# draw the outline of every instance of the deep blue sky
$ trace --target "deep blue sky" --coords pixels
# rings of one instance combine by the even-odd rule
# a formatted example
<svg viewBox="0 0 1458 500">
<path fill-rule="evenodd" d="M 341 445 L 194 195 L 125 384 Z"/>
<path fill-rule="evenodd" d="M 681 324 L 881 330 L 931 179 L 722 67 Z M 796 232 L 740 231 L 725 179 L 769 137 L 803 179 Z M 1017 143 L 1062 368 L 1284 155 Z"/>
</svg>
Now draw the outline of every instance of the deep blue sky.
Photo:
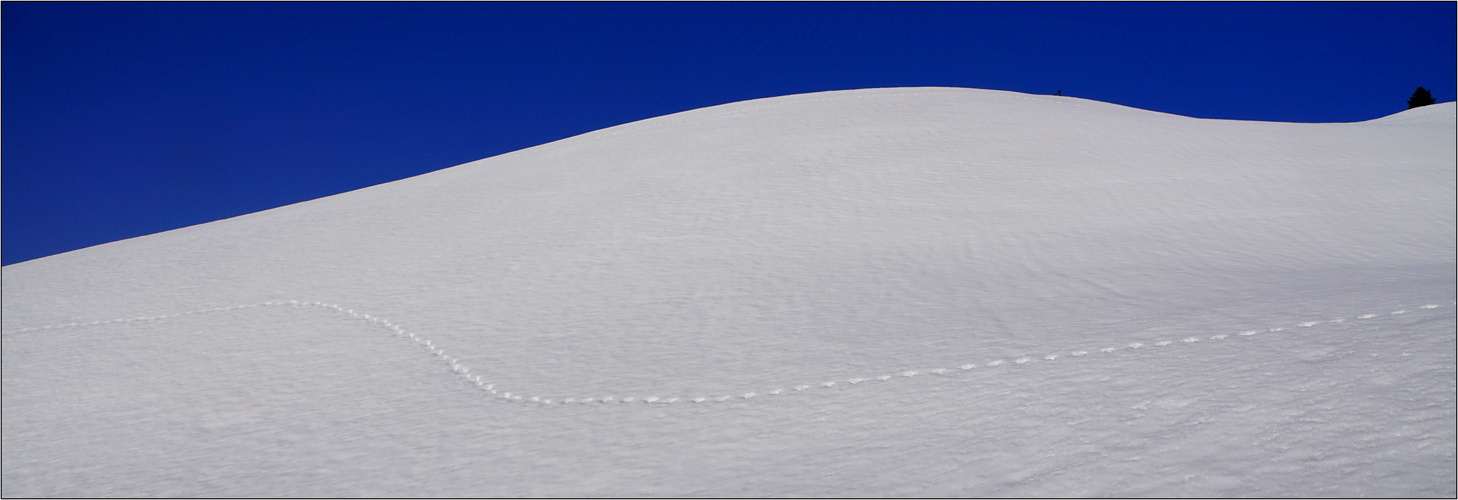
<svg viewBox="0 0 1458 500">
<path fill-rule="evenodd" d="M 1361 121 L 1402 111 L 1415 86 L 1425 86 L 1442 102 L 1454 100 L 1458 62 L 1455 3 L 988 4 L 972 3 L 623 4 L 619 3 L 2 3 L 3 145 L 3 264 L 9 264 L 127 238 L 208 222 L 383 183 L 631 121 L 733 101 L 807 92 L 891 86 L 952 86 L 1067 95 L 1195 117 L 1306 122 Z"/>
</svg>

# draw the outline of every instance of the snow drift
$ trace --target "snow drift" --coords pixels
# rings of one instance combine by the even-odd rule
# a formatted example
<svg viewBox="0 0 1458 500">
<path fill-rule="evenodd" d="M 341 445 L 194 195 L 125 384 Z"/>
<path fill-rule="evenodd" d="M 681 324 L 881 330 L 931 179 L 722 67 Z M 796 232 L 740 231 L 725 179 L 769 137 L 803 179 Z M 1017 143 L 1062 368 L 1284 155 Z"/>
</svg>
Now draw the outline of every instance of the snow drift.
<svg viewBox="0 0 1458 500">
<path fill-rule="evenodd" d="M 631 123 L 383 185 L 235 218 L 4 267 L 4 495 L 9 496 L 511 496 L 515 495 L 916 496 L 1454 496 L 1455 118 L 1451 102 L 1357 124 L 1304 124 L 1192 119 L 1074 98 L 946 87 L 826 92 L 728 104 Z"/>
</svg>

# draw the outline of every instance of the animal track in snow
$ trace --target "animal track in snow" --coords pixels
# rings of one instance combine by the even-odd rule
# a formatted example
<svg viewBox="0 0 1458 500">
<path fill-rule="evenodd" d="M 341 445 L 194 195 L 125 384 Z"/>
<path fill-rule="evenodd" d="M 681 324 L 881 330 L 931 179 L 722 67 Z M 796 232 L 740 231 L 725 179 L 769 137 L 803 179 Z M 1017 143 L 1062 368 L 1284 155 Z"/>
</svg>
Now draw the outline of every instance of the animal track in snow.
<svg viewBox="0 0 1458 500">
<path fill-rule="evenodd" d="M 597 403 L 629 404 L 639 402 L 646 404 L 659 404 L 725 402 L 732 399 L 749 400 L 761 395 L 756 391 L 744 391 L 735 395 L 703 396 L 690 398 L 650 396 L 646 397 L 629 396 L 625 397 L 607 396 L 600 398 L 554 398 L 538 396 L 525 396 L 517 393 L 497 390 L 494 383 L 489 383 L 479 374 L 473 374 L 469 367 L 460 363 L 459 359 L 447 356 L 443 348 L 387 319 L 357 312 L 335 304 L 291 300 L 212 308 L 165 315 L 70 323 L 27 328 L 4 332 L 8 336 L 22 333 L 123 323 L 164 320 L 197 314 L 238 310 L 261 307 L 306 307 L 322 309 L 347 316 L 388 330 L 394 335 L 410 341 L 424 348 L 455 374 L 490 396 L 506 402 L 526 402 L 541 405 L 557 405 Z M 852 386 L 873 380 L 888 381 L 897 377 L 910 378 L 922 372 L 916 370 L 903 370 L 874 377 L 853 377 L 843 381 Z M 1444 307 L 1438 304 L 1427 304 L 1415 308 L 1390 311 L 1387 315 L 1401 315 Z M 1310 328 L 1326 324 L 1335 324 L 1345 322 L 1344 318 L 1325 321 L 1309 321 L 1294 323 L 1297 328 Z M 1019 366 L 1035 362 L 1040 358 L 1033 356 L 1020 356 L 1012 361 Z M 1076 358 L 1090 354 L 1090 350 L 1079 349 L 1065 352 Z M 800 384 L 792 387 L 795 392 L 803 392 L 817 386 L 809 384 Z M 1041 356 L 1042 361 L 1057 360 L 1063 350 Z M 1260 334 L 1261 330 L 1245 330 L 1237 334 L 1242 337 L 1251 337 Z M 1358 321 L 1378 318 L 1379 314 L 1367 313 L 1355 316 Z M 819 388 L 834 388 L 839 381 L 832 380 L 819 383 Z M 986 363 L 986 367 L 999 367 L 1006 362 L 1002 359 L 995 359 Z M 1157 340 L 1152 345 L 1161 347 L 1177 345 L 1169 340 Z M 956 372 L 943 368 L 925 370 L 938 375 Z M 1225 334 L 1217 334 L 1207 337 L 1212 341 L 1222 341 L 1230 337 Z M 1115 353 L 1120 349 L 1113 347 L 1097 348 L 1099 353 Z M 776 389 L 763 392 L 767 395 L 785 395 L 785 389 Z M 1202 342 L 1198 337 L 1187 337 L 1180 341 L 1186 344 Z M 1265 330 L 1270 333 L 1289 331 L 1290 327 L 1276 327 Z M 1127 349 L 1138 349 L 1146 345 L 1140 342 L 1126 344 Z M 979 365 L 968 363 L 958 367 L 963 371 L 972 370 Z"/>
</svg>

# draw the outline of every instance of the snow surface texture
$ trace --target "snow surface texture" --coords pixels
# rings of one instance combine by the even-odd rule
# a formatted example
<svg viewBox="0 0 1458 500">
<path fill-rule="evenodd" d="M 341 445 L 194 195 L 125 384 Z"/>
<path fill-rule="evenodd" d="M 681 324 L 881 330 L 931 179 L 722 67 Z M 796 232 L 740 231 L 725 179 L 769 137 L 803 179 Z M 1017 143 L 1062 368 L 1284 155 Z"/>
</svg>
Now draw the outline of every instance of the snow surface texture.
<svg viewBox="0 0 1458 500">
<path fill-rule="evenodd" d="M 831 92 L 740 102 L 632 123 L 356 192 L 4 267 L 4 496 L 688 496 L 1455 496 L 1454 104 L 1434 105 L 1359 124 L 1301 124 L 1192 119 L 1073 98 L 963 89 L 919 88 Z"/>
</svg>

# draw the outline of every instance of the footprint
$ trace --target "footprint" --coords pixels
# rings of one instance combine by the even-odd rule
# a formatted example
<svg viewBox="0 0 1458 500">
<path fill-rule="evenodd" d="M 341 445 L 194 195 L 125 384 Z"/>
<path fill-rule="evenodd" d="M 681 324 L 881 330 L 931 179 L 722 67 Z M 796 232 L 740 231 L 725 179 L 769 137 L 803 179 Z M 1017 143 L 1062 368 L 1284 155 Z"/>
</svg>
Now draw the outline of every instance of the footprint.
<svg viewBox="0 0 1458 500">
<path fill-rule="evenodd" d="M 599 401 L 592 398 L 569 398 L 557 400 L 498 391 L 456 358 L 448 356 L 443 348 L 387 319 L 345 308 L 341 305 L 292 300 L 287 302 L 277 301 L 203 309 L 174 314 L 60 324 L 14 330 L 8 333 L 132 322 L 164 320 L 202 313 L 239 310 L 267 306 L 304 306 L 328 309 L 389 329 L 392 334 L 405 337 L 427 348 L 429 352 L 447 364 L 452 371 L 497 398 L 512 402 L 528 401 L 541 404 L 585 404 Z M 681 400 L 675 397 L 667 398 L 652 396 L 640 399 L 629 397 L 619 399 L 609 396 L 600 399 L 602 403 L 630 403 L 641 401 L 646 404 L 671 404 Z M 1423 310 L 1438 309 L 1442 304 L 1427 304 L 1408 309 L 1401 309 L 1386 313 L 1390 315 L 1401 315 Z M 1294 324 L 1294 328 L 1308 328 L 1327 323 L 1344 323 L 1346 317 L 1322 321 L 1307 321 Z M 878 376 L 876 380 L 887 381 L 896 377 L 912 377 L 922 372 L 913 370 L 904 371 Z M 698 397 L 683 401 L 706 402 L 711 399 L 722 402 L 736 396 Z M 1022 356 L 1011 360 L 1016 364 L 1022 365 L 1036 360 L 1034 356 Z M 872 379 L 857 377 L 844 381 L 854 386 Z M 925 372 L 941 375 L 953 370 L 945 368 L 934 368 Z M 749 400 L 761 394 L 754 392 L 745 392 L 736 397 Z M 1354 316 L 1359 320 L 1378 318 L 1379 314 L 1370 313 Z M 1049 361 L 1056 360 L 1063 354 L 1051 353 L 1040 358 Z M 1004 364 L 1006 360 L 996 358 L 985 366 L 994 367 Z M 1075 357 L 1086 356 L 1090 351 L 1076 350 L 1067 353 Z M 1260 330 L 1240 331 L 1239 336 L 1251 336 L 1263 332 Z M 1207 337 L 1211 341 L 1227 339 L 1230 335 L 1218 334 Z M 1196 337 L 1187 337 L 1179 341 L 1185 343 L 1196 343 L 1202 340 Z M 1125 348 L 1138 349 L 1146 345 L 1140 342 L 1132 342 Z M 781 395 L 787 389 L 774 389 L 763 395 Z M 1293 328 L 1276 327 L 1264 331 L 1279 333 Z M 810 389 L 811 385 L 797 385 L 792 388 L 798 392 Z M 978 366 L 970 363 L 959 366 L 961 370 L 970 370 Z M 1152 345 L 1169 346 L 1173 341 L 1159 340 Z M 1108 347 L 1097 350 L 1106 353 L 1116 352 L 1117 348 Z M 837 381 L 820 383 L 820 387 L 831 388 Z"/>
</svg>

